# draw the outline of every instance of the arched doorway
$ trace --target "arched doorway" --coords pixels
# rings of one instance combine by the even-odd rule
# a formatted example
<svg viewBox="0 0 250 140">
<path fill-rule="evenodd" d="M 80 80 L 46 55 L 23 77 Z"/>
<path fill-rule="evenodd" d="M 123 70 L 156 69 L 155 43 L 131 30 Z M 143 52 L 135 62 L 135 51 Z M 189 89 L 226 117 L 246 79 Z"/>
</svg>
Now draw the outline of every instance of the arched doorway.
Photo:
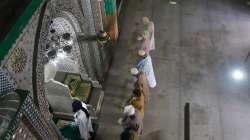
<svg viewBox="0 0 250 140">
<path fill-rule="evenodd" d="M 67 116 L 73 113 L 71 107 L 74 98 L 86 102 L 88 101 L 92 86 L 90 82 L 86 81 L 81 78 L 80 59 L 78 59 L 79 55 L 76 53 L 80 52 L 78 43 L 76 37 L 76 33 L 74 29 L 72 24 L 66 19 L 62 17 L 56 17 L 51 20 L 49 24 L 49 32 L 47 36 L 46 46 L 44 52 L 46 63 L 44 67 L 44 83 L 46 99 L 47 99 L 52 110 L 54 115 L 58 115 L 62 117 Z M 83 74 L 87 76 L 87 73 Z"/>
<path fill-rule="evenodd" d="M 69 12 L 61 11 L 52 16 L 49 8 L 48 8 L 43 21 L 40 33 L 37 57 L 36 69 L 36 92 L 33 93 L 38 95 L 35 98 L 39 107 L 44 116 L 49 120 L 53 117 L 72 121 L 73 117 L 72 107 L 71 106 L 74 99 L 77 99 L 91 104 L 93 108 L 90 113 L 95 119 L 101 108 L 101 104 L 104 96 L 104 93 L 101 88 L 93 87 L 94 84 L 91 73 L 93 70 L 92 64 L 93 60 L 91 60 L 93 56 L 87 43 L 77 41 L 77 33 L 84 33 L 78 23 L 78 19 L 74 17 L 74 15 Z"/>
</svg>

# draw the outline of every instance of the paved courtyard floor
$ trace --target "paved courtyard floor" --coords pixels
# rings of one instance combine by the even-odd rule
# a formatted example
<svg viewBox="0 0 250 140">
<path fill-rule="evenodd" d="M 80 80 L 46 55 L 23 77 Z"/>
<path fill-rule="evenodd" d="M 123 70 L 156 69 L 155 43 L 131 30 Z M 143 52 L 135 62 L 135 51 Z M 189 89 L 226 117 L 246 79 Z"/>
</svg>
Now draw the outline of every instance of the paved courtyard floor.
<svg viewBox="0 0 250 140">
<path fill-rule="evenodd" d="M 156 50 L 151 55 L 157 81 L 157 87 L 151 90 L 151 98 L 150 103 L 146 105 L 144 124 L 144 133 L 142 137 L 143 140 L 184 140 L 184 106 L 186 102 L 190 102 L 190 130 L 191 140 L 250 140 L 250 106 L 248 77 L 240 81 L 235 81 L 230 77 L 230 73 L 234 68 L 243 67 L 247 68 L 248 62 L 244 62 L 250 48 L 250 7 L 245 6 L 245 1 L 241 0 L 178 0 L 176 5 L 169 4 L 169 0 L 125 0 L 125 4 L 122 11 L 120 26 L 120 36 L 118 44 L 115 49 L 115 53 L 114 60 L 105 87 L 105 94 L 97 140 L 119 140 L 119 135 L 123 129 L 117 123 L 118 118 L 122 115 L 121 105 L 124 97 L 132 92 L 131 77 L 129 71 L 135 64 L 134 44 L 133 38 L 136 24 L 142 16 L 147 16 L 155 22 L 155 28 Z"/>
</svg>

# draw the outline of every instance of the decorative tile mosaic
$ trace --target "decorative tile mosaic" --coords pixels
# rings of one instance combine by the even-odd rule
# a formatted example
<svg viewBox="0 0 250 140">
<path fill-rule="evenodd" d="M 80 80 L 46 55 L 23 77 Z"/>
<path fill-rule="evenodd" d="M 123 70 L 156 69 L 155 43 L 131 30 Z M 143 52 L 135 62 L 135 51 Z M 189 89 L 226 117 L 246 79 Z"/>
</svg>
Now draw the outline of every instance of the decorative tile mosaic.
<svg viewBox="0 0 250 140">
<path fill-rule="evenodd" d="M 34 134 L 31 132 L 29 127 L 22 121 L 17 129 L 15 133 L 12 137 L 13 140 L 36 140 L 39 138 L 36 138 Z"/>
<path fill-rule="evenodd" d="M 54 7 L 52 11 L 55 11 L 51 13 L 53 13 L 53 17 L 62 17 L 66 19 L 72 24 L 75 29 L 76 33 L 81 33 L 84 31 L 85 34 L 88 34 L 89 27 L 87 18 L 86 17 L 85 12 L 83 15 L 82 8 L 79 4 L 81 2 L 78 0 L 74 0 L 70 1 L 66 0 L 62 0 L 58 1 L 59 0 L 53 0 L 52 3 L 53 7 Z M 81 67 L 80 68 L 81 71 L 84 71 L 85 68 L 85 73 L 87 73 L 87 75 L 82 72 L 81 73 L 82 78 L 88 80 L 94 79 L 92 78 L 96 76 L 94 76 L 92 63 L 93 63 L 90 51 L 88 44 L 84 42 L 78 42 L 80 49 L 81 50 L 77 52 L 79 55 L 81 59 L 80 63 L 79 63 Z"/>
<path fill-rule="evenodd" d="M 38 111 L 36 107 L 33 103 L 33 102 L 32 98 L 28 97 L 25 102 L 24 107 L 24 114 L 29 121 L 30 122 L 30 126 L 31 124 L 35 130 L 36 128 L 36 132 L 40 134 L 41 137 L 45 140 L 49 140 L 58 139 L 54 130 L 51 126 L 46 123 L 46 120 L 43 119 L 44 116 Z"/>
<path fill-rule="evenodd" d="M 76 38 L 77 43 L 78 41 L 79 49 L 81 51 L 76 51 L 74 52 L 78 59 L 80 65 L 79 65 L 81 73 L 80 72 L 82 79 L 89 81 L 87 80 L 89 80 L 93 79 L 94 75 L 93 74 L 93 68 L 91 64 L 92 64 L 91 55 L 90 49 L 88 43 L 80 41 L 79 42 Z M 74 15 L 68 12 L 63 11 L 63 17 L 69 21 L 73 26 L 75 30 L 76 33 L 83 33 L 78 21 Z"/>
<path fill-rule="evenodd" d="M 50 30 L 55 30 L 55 32 L 54 33 L 50 33 L 49 32 L 47 41 L 48 40 L 55 34 L 60 36 L 61 35 L 66 33 L 70 33 L 70 37 L 71 35 L 74 41 L 72 49 L 72 52 L 64 56 L 66 57 L 67 55 L 67 59 L 65 57 L 63 62 L 64 63 L 60 63 L 60 59 L 59 57 L 55 58 L 54 62 L 55 61 L 57 61 L 57 65 L 60 71 L 64 71 L 74 73 L 79 72 L 83 73 L 82 77 L 85 79 L 87 79 L 86 67 L 81 67 L 81 69 L 80 71 L 78 65 L 81 64 L 80 66 L 82 66 L 83 66 L 80 58 L 81 58 L 80 50 L 79 50 L 80 48 L 76 38 L 76 35 L 74 27 L 71 25 L 75 25 L 77 23 L 71 24 L 71 22 L 66 19 L 62 17 L 58 17 L 51 20 L 54 22 L 49 26 Z M 57 49 L 61 49 L 67 45 L 63 42 L 61 42 L 60 47 Z M 68 12 L 63 12 L 66 13 Z M 67 15 L 69 15 L 68 13 Z"/>
<path fill-rule="evenodd" d="M 38 99 L 34 100 L 38 102 L 39 109 L 42 113 L 43 116 L 48 120 L 52 119 L 51 118 L 51 114 L 49 112 L 49 105 L 47 100 L 46 99 L 44 91 L 44 63 L 45 58 L 44 53 L 44 49 L 46 42 L 49 29 L 49 21 L 52 19 L 51 14 L 52 4 L 51 6 L 51 1 L 49 1 L 46 8 L 43 19 L 42 24 L 40 35 L 39 43 L 37 47 L 38 49 L 37 57 L 36 74 L 36 82 L 35 80 L 37 86 L 36 89 L 37 98 Z"/>
<path fill-rule="evenodd" d="M 38 132 L 42 139 L 57 139 L 54 130 L 46 120 L 50 120 L 51 116 L 48 110 L 49 106 L 44 93 L 44 69 L 45 57 L 44 52 L 49 34 L 48 32 L 51 27 L 48 23 L 50 23 L 51 19 L 59 18 L 61 23 L 53 26 L 66 32 L 70 31 L 75 38 L 76 34 L 84 32 L 86 34 L 95 34 L 98 20 L 92 19 L 99 16 L 93 16 L 92 14 L 96 13 L 96 10 L 90 9 L 90 11 L 85 9 L 86 7 L 82 5 L 81 1 L 88 1 L 87 8 L 91 8 L 91 2 L 88 0 L 49 0 L 44 15 L 43 22 L 38 46 L 34 46 L 36 31 L 40 14 L 40 9 L 35 13 L 19 38 L 13 46 L 12 50 L 10 50 L 9 54 L 2 63 L 6 71 L 2 72 L 0 70 L 0 91 L 10 91 L 18 87 L 31 91 L 30 97 L 28 97 L 23 108 L 24 112 L 17 114 L 17 120 L 21 119 L 22 115 L 25 115 L 33 127 Z M 96 73 L 100 73 L 101 65 L 100 51 L 96 43 L 78 42 L 76 38 L 75 40 L 77 47 L 73 47 L 71 52 L 72 60 L 79 65 L 80 73 L 83 79 L 95 80 Z M 37 96 L 33 96 L 32 77 L 32 73 L 33 55 L 34 47 L 38 48 L 37 65 L 35 70 L 36 72 L 36 82 L 37 87 L 35 91 Z M 20 61 L 18 55 L 11 55 L 15 50 L 15 48 L 22 48 L 25 53 L 20 53 L 28 57 L 20 57 L 25 59 Z M 34 104 L 33 97 L 37 97 L 39 111 Z M 13 125 L 10 130 L 11 133 L 17 128 Z M 11 62 L 18 62 L 18 66 Z M 18 120 L 13 123 L 18 125 Z M 10 77 L 14 77 L 14 79 L 10 79 Z"/>
<path fill-rule="evenodd" d="M 12 72 L 13 70 L 16 73 L 23 71 L 24 67 L 26 66 L 27 60 L 27 56 L 25 51 L 23 50 L 25 49 L 19 48 L 15 48 L 12 53 L 10 57 L 11 61 Z"/>
<path fill-rule="evenodd" d="M 34 135 L 30 135 L 30 131 L 35 132 L 37 133 L 36 138 L 39 139 L 47 140 L 58 139 L 56 133 L 52 127 L 46 122 L 41 114 L 41 112 L 39 112 L 34 104 L 34 102 L 30 96 L 27 91 L 19 90 L 18 89 L 18 94 L 14 92 L 9 93 L 10 96 L 10 94 L 21 95 L 19 96 L 14 96 L 17 97 L 22 97 L 17 101 L 20 101 L 20 105 L 17 107 L 18 109 L 14 117 L 10 118 L 12 119 L 9 125 L 8 124 L 8 128 L 1 137 L 0 139 L 5 140 L 17 139 L 17 136 L 19 136 L 18 139 L 22 140 L 26 140 L 28 139 L 27 135 L 31 136 L 30 138 L 34 138 L 35 140 Z M 32 130 L 28 130 L 23 126 L 22 120 L 26 120 L 25 125 L 29 124 L 29 129 L 31 129 Z M 22 128 L 19 127 L 21 126 Z"/>
<path fill-rule="evenodd" d="M 2 66 L 7 72 L 16 81 L 17 87 L 27 90 L 31 91 L 33 90 L 32 85 L 32 74 L 33 54 L 34 46 L 36 30 L 37 28 L 39 16 L 39 9 L 38 11 L 34 13 L 29 22 L 24 29 L 22 33 L 13 45 L 8 54 L 3 61 Z"/>
<path fill-rule="evenodd" d="M 88 35 L 90 34 L 94 35 L 96 34 L 96 30 L 100 30 L 101 26 L 99 26 L 101 22 L 100 13 L 99 9 L 95 9 L 95 8 L 99 8 L 98 6 L 98 2 L 95 0 L 94 2 L 89 0 L 70 0 L 72 1 L 64 0 L 59 0 L 61 1 L 56 0 L 52 0 L 53 10 L 52 9 L 53 17 L 57 17 L 58 13 L 62 13 L 62 11 L 65 11 L 71 13 L 77 20 L 83 32 Z M 96 77 L 102 77 L 103 73 L 102 68 L 102 60 L 101 56 L 100 51 L 96 42 L 88 43 L 87 47 L 86 44 L 87 43 L 79 42 L 82 58 L 83 64 L 86 68 L 86 70 L 91 80 L 96 80 Z"/>
<path fill-rule="evenodd" d="M 6 76 L 1 70 L 0 72 L 0 94 L 4 92 L 12 91 L 14 88 L 13 84 L 9 82 L 9 80 Z"/>
</svg>

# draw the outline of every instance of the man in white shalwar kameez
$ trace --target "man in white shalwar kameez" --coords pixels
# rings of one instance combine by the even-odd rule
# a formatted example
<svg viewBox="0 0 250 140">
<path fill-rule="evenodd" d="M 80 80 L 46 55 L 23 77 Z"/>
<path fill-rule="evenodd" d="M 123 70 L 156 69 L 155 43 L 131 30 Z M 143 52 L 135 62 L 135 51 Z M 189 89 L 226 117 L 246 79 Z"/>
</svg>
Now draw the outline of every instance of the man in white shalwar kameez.
<svg viewBox="0 0 250 140">
<path fill-rule="evenodd" d="M 85 140 L 87 140 L 91 137 L 90 134 L 94 132 L 92 126 L 91 118 L 90 117 L 87 109 L 87 105 L 85 103 L 78 101 L 74 101 L 72 105 L 73 109 L 74 113 L 75 111 L 74 118 L 75 116 L 75 121 L 76 125 L 78 125 L 81 137 Z M 74 104 L 76 105 L 73 105 Z"/>
<path fill-rule="evenodd" d="M 152 88 L 156 87 L 156 81 L 154 72 L 152 62 L 152 60 L 149 54 L 148 56 L 144 50 L 139 50 L 138 53 L 139 56 L 143 58 L 144 59 L 141 59 L 137 65 L 137 68 L 144 73 L 148 81 L 149 87 Z"/>
</svg>

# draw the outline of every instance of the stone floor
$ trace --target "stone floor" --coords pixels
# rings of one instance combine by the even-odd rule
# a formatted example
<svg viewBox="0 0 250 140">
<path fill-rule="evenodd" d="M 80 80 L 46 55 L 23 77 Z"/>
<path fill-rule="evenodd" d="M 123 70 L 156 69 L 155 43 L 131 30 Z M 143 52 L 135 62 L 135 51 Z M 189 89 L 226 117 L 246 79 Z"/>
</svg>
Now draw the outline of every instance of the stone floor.
<svg viewBox="0 0 250 140">
<path fill-rule="evenodd" d="M 144 124 L 144 133 L 142 137 L 143 140 L 184 140 L 183 120 L 184 116 L 184 106 L 186 102 L 190 103 L 191 116 L 190 117 L 190 130 L 191 140 L 250 140 L 250 113 L 249 86 L 247 78 L 241 81 L 233 81 L 230 75 L 230 71 L 238 67 L 242 67 L 246 68 L 249 64 L 244 62 L 250 48 L 250 7 L 247 7 L 244 0 L 178 0 L 176 5 L 169 4 L 169 0 L 126 0 L 124 8 L 122 12 L 120 28 L 121 31 L 118 46 L 116 45 L 114 61 L 107 80 L 105 88 L 105 95 L 98 134 L 97 140 L 118 140 L 122 129 L 117 123 L 117 120 L 122 114 L 121 106 L 124 96 L 131 94 L 131 77 L 129 74 L 129 70 L 134 64 L 135 55 L 133 51 L 134 46 L 133 37 L 136 22 L 143 16 L 148 16 L 154 21 L 156 31 L 155 36 L 157 49 L 151 53 L 157 81 L 157 87 L 151 91 L 151 98 L 150 103 L 146 105 Z"/>
</svg>

